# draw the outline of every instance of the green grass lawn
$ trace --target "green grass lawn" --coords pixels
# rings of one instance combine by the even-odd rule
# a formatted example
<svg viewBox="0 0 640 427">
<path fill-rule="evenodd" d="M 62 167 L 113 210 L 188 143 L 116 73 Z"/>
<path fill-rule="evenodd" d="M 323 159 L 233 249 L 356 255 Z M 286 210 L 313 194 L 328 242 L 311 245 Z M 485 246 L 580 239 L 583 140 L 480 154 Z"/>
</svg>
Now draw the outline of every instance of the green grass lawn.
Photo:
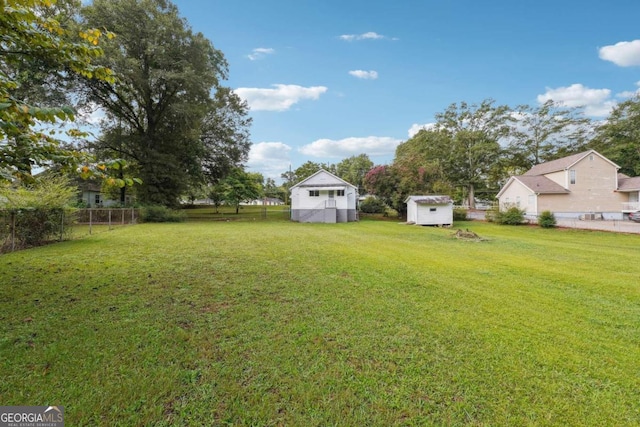
<svg viewBox="0 0 640 427">
<path fill-rule="evenodd" d="M 373 221 L 335 225 L 230 221 L 128 226 L 72 241 L 0 256 L 0 405 L 63 405 L 68 425 L 224 425 L 253 426 L 558 425 L 622 426 L 640 424 L 640 236 L 609 233 L 499 226 L 477 222 L 458 223 L 487 239 L 481 243 L 453 239 L 453 229 L 428 228 Z"/>
<path fill-rule="evenodd" d="M 185 214 L 188 221 L 265 221 L 263 220 L 273 221 L 290 220 L 289 206 L 281 205 L 260 206 L 254 205 L 244 206 L 240 206 L 237 214 L 235 206 L 229 206 L 225 205 L 217 208 L 211 205 L 196 205 L 182 210 Z"/>
</svg>

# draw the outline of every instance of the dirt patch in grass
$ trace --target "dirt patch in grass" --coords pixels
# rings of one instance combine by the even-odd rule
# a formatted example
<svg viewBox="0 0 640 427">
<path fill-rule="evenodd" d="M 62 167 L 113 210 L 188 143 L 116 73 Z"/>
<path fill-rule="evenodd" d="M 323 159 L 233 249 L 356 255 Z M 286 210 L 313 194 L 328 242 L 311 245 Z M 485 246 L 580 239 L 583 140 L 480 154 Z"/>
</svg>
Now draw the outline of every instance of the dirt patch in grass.
<svg viewBox="0 0 640 427">
<path fill-rule="evenodd" d="M 488 239 L 486 239 L 481 237 L 476 233 L 467 229 L 466 230 L 458 229 L 453 235 L 456 239 L 468 241 L 484 241 Z"/>
</svg>

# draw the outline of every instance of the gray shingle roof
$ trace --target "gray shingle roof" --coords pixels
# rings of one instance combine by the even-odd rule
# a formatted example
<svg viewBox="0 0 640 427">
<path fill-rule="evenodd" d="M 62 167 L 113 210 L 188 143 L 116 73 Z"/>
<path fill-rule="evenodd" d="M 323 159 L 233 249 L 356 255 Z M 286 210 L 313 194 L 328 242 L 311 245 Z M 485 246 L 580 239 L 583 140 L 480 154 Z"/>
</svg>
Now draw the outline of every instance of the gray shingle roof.
<svg viewBox="0 0 640 427">
<path fill-rule="evenodd" d="M 539 164 L 534 166 L 528 171 L 524 175 L 530 176 L 535 175 L 542 175 L 547 174 L 553 172 L 564 170 L 584 157 L 594 150 L 590 150 L 588 151 L 572 155 L 555 160 Z"/>
<path fill-rule="evenodd" d="M 451 198 L 448 196 L 433 195 L 417 196 L 408 196 L 405 203 L 411 200 L 418 204 L 432 204 L 436 205 L 453 203 L 452 202 Z"/>
<path fill-rule="evenodd" d="M 619 187 L 618 190 L 623 192 L 628 191 L 636 191 L 640 190 L 640 177 L 632 177 L 620 178 L 618 183 Z"/>
<path fill-rule="evenodd" d="M 533 176 L 523 175 L 513 177 L 534 192 L 541 194 L 563 194 L 571 192 L 555 182 L 544 176 Z"/>
</svg>

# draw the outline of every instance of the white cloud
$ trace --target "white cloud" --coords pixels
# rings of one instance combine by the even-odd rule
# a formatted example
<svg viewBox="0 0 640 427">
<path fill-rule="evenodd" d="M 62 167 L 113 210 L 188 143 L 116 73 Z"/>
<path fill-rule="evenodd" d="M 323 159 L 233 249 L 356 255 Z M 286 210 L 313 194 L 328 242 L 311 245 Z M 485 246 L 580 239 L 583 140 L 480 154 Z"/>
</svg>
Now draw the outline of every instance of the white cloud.
<svg viewBox="0 0 640 427">
<path fill-rule="evenodd" d="M 352 137 L 339 140 L 323 139 L 319 139 L 300 148 L 299 151 L 304 154 L 316 157 L 343 158 L 364 153 L 370 156 L 381 156 L 393 154 L 396 148 L 402 141 L 395 138 L 370 136 L 368 137 Z"/>
<path fill-rule="evenodd" d="M 636 96 L 640 96 L 640 81 L 636 82 L 637 87 L 639 88 L 634 91 L 624 91 L 616 94 L 616 97 L 625 99 L 626 98 L 631 98 Z"/>
<path fill-rule="evenodd" d="M 272 48 L 254 48 L 251 53 L 247 55 L 247 58 L 253 61 L 264 58 L 265 56 L 276 53 L 274 52 L 276 51 Z"/>
<path fill-rule="evenodd" d="M 599 117 L 608 115 L 613 107 L 616 105 L 615 101 L 610 99 L 611 94 L 611 90 L 607 89 L 593 89 L 586 87 L 581 84 L 574 84 L 568 87 L 548 88 L 545 93 L 537 96 L 537 101 L 542 104 L 550 99 L 567 107 L 584 107 L 584 111 L 586 115 Z"/>
<path fill-rule="evenodd" d="M 290 162 L 289 154 L 291 150 L 291 147 L 281 142 L 261 142 L 252 145 L 250 151 L 247 163 L 248 168 L 260 172 L 266 177 L 277 178 L 288 169 Z"/>
<path fill-rule="evenodd" d="M 361 34 L 351 34 L 339 35 L 339 39 L 347 41 L 370 40 L 376 40 L 388 38 L 375 32 L 368 32 Z"/>
<path fill-rule="evenodd" d="M 238 88 L 234 90 L 236 94 L 247 102 L 251 110 L 256 111 L 285 111 L 298 102 L 305 99 L 317 100 L 321 95 L 327 91 L 327 87 L 321 86 L 305 87 L 297 85 L 274 84 L 272 88 Z"/>
<path fill-rule="evenodd" d="M 362 70 L 351 70 L 353 71 L 349 71 L 349 74 L 355 77 L 362 79 L 370 79 L 374 80 L 378 78 L 378 74 L 377 71 L 372 70 L 368 71 Z"/>
<path fill-rule="evenodd" d="M 631 41 L 625 41 L 617 43 L 614 45 L 605 46 L 599 49 L 599 57 L 604 60 L 610 61 L 617 65 L 622 67 L 635 66 L 640 66 L 640 40 L 635 40 Z"/>
<path fill-rule="evenodd" d="M 416 124 L 415 123 L 409 128 L 408 133 L 409 138 L 413 137 L 414 136 L 421 130 L 431 130 L 435 128 L 436 127 L 436 123 Z"/>
</svg>

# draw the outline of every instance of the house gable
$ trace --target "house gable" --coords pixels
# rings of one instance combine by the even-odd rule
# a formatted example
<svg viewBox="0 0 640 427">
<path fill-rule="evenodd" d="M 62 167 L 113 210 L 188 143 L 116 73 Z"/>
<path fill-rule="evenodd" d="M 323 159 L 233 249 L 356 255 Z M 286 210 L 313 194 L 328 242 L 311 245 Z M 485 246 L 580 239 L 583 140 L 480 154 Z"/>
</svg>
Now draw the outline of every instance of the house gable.
<svg viewBox="0 0 640 427">
<path fill-rule="evenodd" d="M 340 188 L 349 187 L 357 189 L 355 186 L 336 176 L 322 169 L 291 187 L 291 190 L 302 187 L 306 188 L 315 187 L 327 189 L 331 187 L 338 187 Z"/>
<path fill-rule="evenodd" d="M 617 170 L 619 166 L 594 150 L 589 150 L 584 152 L 579 153 L 569 156 L 536 165 L 524 174 L 528 176 L 535 175 L 547 175 L 555 172 L 568 170 L 577 163 L 591 156 L 596 156 L 612 165 Z"/>
</svg>

